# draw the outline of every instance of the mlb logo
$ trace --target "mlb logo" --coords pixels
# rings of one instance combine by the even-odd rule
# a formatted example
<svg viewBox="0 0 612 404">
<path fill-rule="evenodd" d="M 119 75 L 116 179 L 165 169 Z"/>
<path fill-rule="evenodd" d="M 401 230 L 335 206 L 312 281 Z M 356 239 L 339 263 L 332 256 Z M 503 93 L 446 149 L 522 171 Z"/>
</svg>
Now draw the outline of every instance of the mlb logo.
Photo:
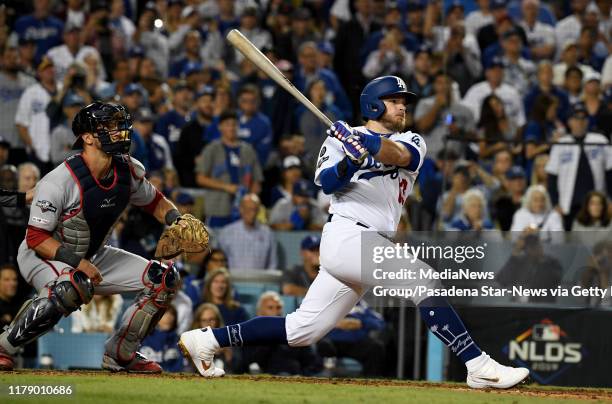
<svg viewBox="0 0 612 404">
<path fill-rule="evenodd" d="M 559 326 L 554 324 L 537 324 L 533 326 L 532 331 L 533 340 L 538 341 L 559 341 L 561 333 Z"/>
</svg>

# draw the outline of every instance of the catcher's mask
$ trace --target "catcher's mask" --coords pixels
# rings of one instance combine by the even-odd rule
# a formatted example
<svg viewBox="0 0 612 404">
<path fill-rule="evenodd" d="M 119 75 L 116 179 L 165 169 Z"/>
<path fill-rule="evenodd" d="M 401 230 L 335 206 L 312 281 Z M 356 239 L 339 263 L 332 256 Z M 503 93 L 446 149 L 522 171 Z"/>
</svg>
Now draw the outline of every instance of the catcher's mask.
<svg viewBox="0 0 612 404">
<path fill-rule="evenodd" d="M 85 133 L 90 133 L 99 140 L 105 153 L 116 155 L 129 153 L 131 144 L 132 130 L 132 122 L 131 117 L 124 106 L 117 104 L 95 102 L 79 110 L 72 123 L 72 128 L 74 135 L 78 137 L 72 148 L 76 150 L 83 148 L 83 140 L 81 135 Z"/>
</svg>

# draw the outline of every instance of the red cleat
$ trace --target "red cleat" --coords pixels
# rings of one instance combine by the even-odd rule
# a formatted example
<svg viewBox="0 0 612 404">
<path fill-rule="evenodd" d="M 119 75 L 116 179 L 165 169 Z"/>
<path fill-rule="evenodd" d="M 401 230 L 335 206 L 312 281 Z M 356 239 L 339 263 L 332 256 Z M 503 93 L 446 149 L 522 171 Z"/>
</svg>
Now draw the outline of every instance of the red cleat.
<svg viewBox="0 0 612 404">
<path fill-rule="evenodd" d="M 12 371 L 14 368 L 14 361 L 11 355 L 7 352 L 6 352 L 4 348 L 0 347 L 0 371 Z"/>
<path fill-rule="evenodd" d="M 102 368 L 114 372 L 126 371 L 130 373 L 138 373 L 153 374 L 162 373 L 162 369 L 159 364 L 152 360 L 148 360 L 145 356 L 138 352 L 137 351 L 134 359 L 126 365 L 121 365 L 113 358 L 106 354 L 103 356 Z"/>
</svg>

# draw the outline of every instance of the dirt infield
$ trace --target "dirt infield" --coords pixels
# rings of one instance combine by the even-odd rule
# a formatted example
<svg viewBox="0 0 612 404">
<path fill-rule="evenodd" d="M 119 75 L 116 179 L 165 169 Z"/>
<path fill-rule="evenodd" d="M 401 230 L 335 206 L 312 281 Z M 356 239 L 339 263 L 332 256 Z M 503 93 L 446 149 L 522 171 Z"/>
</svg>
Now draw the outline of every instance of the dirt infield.
<svg viewBox="0 0 612 404">
<path fill-rule="evenodd" d="M 254 376 L 248 375 L 234 375 L 223 378 L 225 379 L 266 383 L 270 382 L 281 383 L 287 383 L 339 385 L 349 385 L 379 387 L 402 387 L 477 392 L 477 390 L 471 389 L 462 383 L 435 383 L 416 381 L 405 381 L 390 379 L 360 379 L 338 378 L 288 377 L 261 375 Z M 523 384 L 515 388 L 506 390 L 489 389 L 480 391 L 483 393 L 504 395 L 509 394 L 527 397 L 555 399 L 573 399 L 591 401 L 612 401 L 612 390 L 599 388 L 556 387 L 542 386 L 531 384 Z M 110 373 L 102 371 L 75 371 L 22 370 L 2 373 L 7 376 L 31 375 L 55 377 L 68 376 L 101 376 L 123 378 L 144 378 L 181 379 L 185 380 L 192 379 L 197 380 L 202 378 L 193 374 L 186 373 L 154 375 L 115 373 Z"/>
</svg>

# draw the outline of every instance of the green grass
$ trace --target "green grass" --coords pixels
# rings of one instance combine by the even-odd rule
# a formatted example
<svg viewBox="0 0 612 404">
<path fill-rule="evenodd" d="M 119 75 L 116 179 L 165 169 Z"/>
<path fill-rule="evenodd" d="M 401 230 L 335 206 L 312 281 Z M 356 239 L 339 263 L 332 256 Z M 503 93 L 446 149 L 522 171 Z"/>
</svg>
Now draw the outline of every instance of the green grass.
<svg viewBox="0 0 612 404">
<path fill-rule="evenodd" d="M 578 390 L 523 387 L 509 391 L 471 391 L 463 384 L 446 384 L 442 385 L 391 381 L 322 380 L 261 377 L 229 377 L 212 380 L 206 380 L 192 375 L 138 376 L 128 376 L 119 374 L 60 372 L 46 373 L 38 372 L 0 373 L 0 403 L 14 402 L 33 403 L 111 403 L 142 404 L 161 403 L 176 404 L 215 403 L 361 403 L 375 402 L 385 404 L 398 402 L 431 404 L 438 403 L 468 404 L 489 403 L 595 403 L 612 401 L 612 391 L 600 389 L 582 389 Z M 72 396 L 17 397 L 8 395 L 8 385 L 72 385 L 75 391 Z"/>
</svg>

